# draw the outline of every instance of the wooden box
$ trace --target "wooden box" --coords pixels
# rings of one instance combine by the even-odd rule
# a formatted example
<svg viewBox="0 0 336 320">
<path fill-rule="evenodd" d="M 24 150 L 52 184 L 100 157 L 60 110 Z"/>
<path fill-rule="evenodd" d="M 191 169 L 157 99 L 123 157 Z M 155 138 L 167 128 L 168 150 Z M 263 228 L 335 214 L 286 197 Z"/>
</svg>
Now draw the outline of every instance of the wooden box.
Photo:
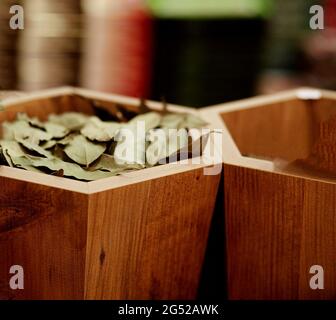
<svg viewBox="0 0 336 320">
<path fill-rule="evenodd" d="M 125 175 L 88 183 L 1 166 L 0 172 L 0 299 L 191 299 L 196 298 L 199 281 L 220 175 L 203 175 L 204 164 L 173 163 L 129 173 Z M 96 100 L 107 109 L 116 103 L 127 105 L 130 110 L 136 111 L 140 100 L 73 88 L 62 88 L 4 100 L 5 109 L 0 113 L 0 121 L 13 120 L 18 112 L 24 112 L 44 120 L 48 114 L 74 110 L 91 114 L 93 109 L 83 97 Z M 11 290 L 8 285 L 11 277 L 10 269 L 14 264 L 24 268 L 24 289 Z M 192 109 L 169 105 L 169 110 L 177 112 L 197 112 Z M 147 102 L 151 109 L 158 110 L 162 108 L 161 103 Z"/>
<path fill-rule="evenodd" d="M 228 294 L 230 299 L 336 299 L 336 293 L 336 119 L 336 92 L 307 88 L 210 107 L 203 110 L 203 116 L 211 120 L 212 125 L 223 130 L 224 189 L 222 192 L 225 211 Z"/>
</svg>

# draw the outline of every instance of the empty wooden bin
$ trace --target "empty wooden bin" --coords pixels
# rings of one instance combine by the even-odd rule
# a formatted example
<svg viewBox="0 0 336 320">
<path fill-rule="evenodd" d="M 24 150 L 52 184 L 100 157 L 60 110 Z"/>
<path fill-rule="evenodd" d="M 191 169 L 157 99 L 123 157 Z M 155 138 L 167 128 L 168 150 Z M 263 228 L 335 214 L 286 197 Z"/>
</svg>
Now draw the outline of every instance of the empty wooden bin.
<svg viewBox="0 0 336 320">
<path fill-rule="evenodd" d="M 204 117 L 211 119 L 212 126 L 223 129 L 224 190 L 222 191 L 225 210 L 226 232 L 228 294 L 230 299 L 336 299 L 336 92 L 307 88 L 297 90 L 261 97 L 254 98 L 207 108 L 202 111 Z"/>
<path fill-rule="evenodd" d="M 0 166 L 0 298 L 5 299 L 194 299 L 196 295 L 220 175 L 203 175 L 204 165 L 174 163 L 128 173 L 124 175 L 87 183 L 8 167 Z M 73 88 L 62 88 L 10 99 L 3 101 L 5 108 L 0 114 L 0 122 L 14 119 L 17 112 L 24 112 L 44 120 L 48 114 L 74 110 L 92 114 L 92 108 L 83 97 L 96 100 L 106 109 L 117 103 L 126 105 L 135 112 L 140 100 Z M 12 265 L 22 266 L 24 271 L 24 289 L 12 290 L 9 286 Z M 177 112 L 197 112 L 189 109 L 169 105 L 169 110 Z M 161 103 L 147 102 L 151 109 L 161 110 Z"/>
</svg>

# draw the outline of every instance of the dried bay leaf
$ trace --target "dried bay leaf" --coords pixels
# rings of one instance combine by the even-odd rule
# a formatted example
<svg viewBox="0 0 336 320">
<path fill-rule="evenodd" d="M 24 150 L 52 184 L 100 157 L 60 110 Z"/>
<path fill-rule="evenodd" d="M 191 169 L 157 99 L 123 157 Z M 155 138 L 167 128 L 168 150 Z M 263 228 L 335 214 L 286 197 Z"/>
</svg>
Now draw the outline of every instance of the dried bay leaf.
<svg viewBox="0 0 336 320">
<path fill-rule="evenodd" d="M 0 165 L 9 165 L 10 167 L 11 163 L 10 159 L 8 160 L 10 161 L 8 161 L 5 153 L 1 146 L 0 144 Z"/>
<path fill-rule="evenodd" d="M 193 114 L 186 114 L 185 118 L 182 124 L 180 125 L 184 128 L 193 129 L 193 128 L 197 129 L 202 128 L 207 124 L 204 120 L 197 116 Z"/>
<path fill-rule="evenodd" d="M 77 134 L 69 144 L 65 147 L 64 151 L 67 156 L 75 162 L 88 167 L 91 163 L 98 159 L 106 150 L 106 144 L 99 143 L 95 143 L 90 141 L 83 136 Z"/>
<path fill-rule="evenodd" d="M 39 128 L 44 130 L 52 136 L 52 138 L 57 138 L 55 139 L 64 138 L 69 132 L 69 130 L 65 127 L 63 125 L 50 122 L 46 122 L 44 123 L 40 121 L 36 118 L 32 118 L 28 116 L 24 113 L 19 113 L 17 116 L 17 120 L 20 121 L 24 121 L 31 125 L 33 127 Z"/>
<path fill-rule="evenodd" d="M 172 129 L 168 130 L 159 129 L 151 132 L 152 136 L 148 137 L 152 142 L 148 147 L 146 151 L 146 160 L 149 165 L 154 165 L 176 153 L 180 150 L 184 148 L 188 145 L 188 132 L 184 129 L 176 130 Z"/>
<path fill-rule="evenodd" d="M 138 122 L 144 122 L 145 124 L 145 130 L 146 132 L 150 130 L 159 126 L 161 121 L 161 115 L 155 112 L 150 112 L 148 113 L 142 114 L 135 117 L 130 121 L 128 122 L 126 127 L 132 127 L 136 126 Z"/>
<path fill-rule="evenodd" d="M 18 130 L 22 130 L 21 129 L 20 127 L 25 128 L 29 128 L 29 126 L 26 122 L 22 121 L 21 121 L 19 125 L 17 122 L 12 123 L 8 122 L 3 122 L 2 125 L 2 139 L 7 140 L 14 140 L 15 138 L 15 126 Z"/>
<path fill-rule="evenodd" d="M 108 143 L 107 148 L 105 152 L 108 155 L 113 155 L 115 151 L 115 149 L 118 143 L 117 141 L 112 141 Z"/>
<path fill-rule="evenodd" d="M 169 156 L 169 161 L 184 160 L 189 158 L 198 157 L 202 155 L 204 151 L 207 142 L 210 136 L 210 134 L 208 133 L 201 136 L 197 139 L 194 139 L 189 136 L 188 139 L 188 144 L 183 148 L 179 150 L 175 153 Z"/>
<path fill-rule="evenodd" d="M 50 159 L 42 158 L 36 159 L 38 158 L 24 157 L 19 157 L 12 159 L 16 166 L 32 166 L 35 168 L 46 168 L 53 172 L 58 172 L 62 170 L 64 175 L 64 176 L 71 177 L 81 180 L 88 181 L 92 181 L 109 177 L 113 176 L 114 174 L 109 172 L 97 171 L 87 171 L 78 165 L 73 163 L 69 163 L 56 158 Z"/>
<path fill-rule="evenodd" d="M 160 123 L 161 117 L 158 113 L 154 112 L 143 114 L 137 116 L 130 121 L 123 127 L 119 130 L 114 139 L 118 142 L 114 150 L 114 154 L 115 159 L 118 164 L 139 165 L 144 165 L 146 162 L 146 149 L 147 145 L 146 140 L 146 132 L 152 129 L 157 127 Z"/>
<path fill-rule="evenodd" d="M 58 171 L 63 170 L 64 176 L 71 177 L 81 180 L 88 181 L 92 181 L 107 178 L 115 175 L 116 174 L 108 172 L 102 171 L 88 171 L 83 169 L 83 168 L 76 164 L 65 162 L 61 160 L 57 159 L 49 160 L 45 160 L 41 159 L 33 162 L 33 167 L 45 167 L 53 171 Z"/>
<path fill-rule="evenodd" d="M 187 149 L 193 141 L 188 135 L 188 129 L 204 127 L 205 122 L 196 116 L 187 114 L 168 114 L 165 101 L 163 115 L 149 109 L 143 99 L 140 105 L 140 114 L 129 111 L 124 107 L 116 106 L 108 116 L 109 121 L 103 121 L 97 117 L 74 112 L 69 112 L 58 115 L 49 115 L 49 122 L 43 122 L 36 118 L 30 117 L 25 114 L 19 114 L 15 122 L 3 124 L 3 137 L 9 141 L 0 141 L 0 163 L 36 172 L 43 172 L 58 176 L 63 176 L 85 181 L 92 181 L 117 175 L 132 170 L 136 170 L 163 163 L 160 161 L 175 156 L 193 156 Z M 159 128 L 163 128 L 161 138 L 156 138 Z M 169 133 L 169 129 L 187 129 L 179 132 L 173 131 Z M 111 122 L 115 119 L 119 122 Z M 146 140 L 146 132 L 149 140 Z"/>
<path fill-rule="evenodd" d="M 162 117 L 162 120 L 160 126 L 163 128 L 169 128 L 174 129 L 172 128 L 181 129 L 183 128 L 188 129 L 194 129 L 203 128 L 207 123 L 197 116 L 192 114 L 186 114 L 183 113 L 179 114 L 168 114 Z"/>
<path fill-rule="evenodd" d="M 37 173 L 45 173 L 45 172 L 41 170 L 30 165 L 17 165 L 18 168 L 28 170 L 26 171 L 31 171 Z"/>
<path fill-rule="evenodd" d="M 69 134 L 69 129 L 68 129 L 62 125 L 49 122 L 44 124 L 44 129 L 45 127 L 46 132 L 52 135 L 52 138 L 59 139 L 63 138 L 67 135 Z"/>
<path fill-rule="evenodd" d="M 11 123 L 7 122 L 3 123 L 3 139 L 6 140 L 29 139 L 28 140 L 33 143 L 39 144 L 40 141 L 47 141 L 53 139 L 51 134 L 39 129 L 30 126 L 29 123 L 23 120 L 18 120 Z"/>
<path fill-rule="evenodd" d="M 53 148 L 55 145 L 56 147 L 57 141 L 53 140 L 48 140 L 50 141 L 47 141 L 43 143 L 40 145 L 42 148 L 47 150 Z"/>
<path fill-rule="evenodd" d="M 185 118 L 185 115 L 181 114 L 168 114 L 163 116 L 160 123 L 160 127 L 170 129 L 178 129 L 183 122 Z"/>
<path fill-rule="evenodd" d="M 129 170 L 138 170 L 144 168 L 144 165 L 134 164 L 127 164 L 121 165 L 116 162 L 114 157 L 110 155 L 104 154 L 88 169 L 93 170 L 99 170 L 108 171 L 114 173 L 118 173 Z"/>
<path fill-rule="evenodd" d="M 71 142 L 72 142 L 75 137 L 79 135 L 77 133 L 73 133 L 71 134 L 70 134 L 64 138 L 60 140 L 57 141 L 57 144 L 65 146 L 69 144 Z"/>
<path fill-rule="evenodd" d="M 23 149 L 18 142 L 14 141 L 1 140 L 0 143 L 2 154 L 9 166 L 13 167 L 15 165 L 14 164 L 12 160 L 13 157 L 18 157 L 25 156 L 25 153 Z"/>
<path fill-rule="evenodd" d="M 17 141 L 13 141 L 1 140 L 0 143 L 0 145 L 3 151 L 5 151 L 12 157 L 18 157 L 23 156 L 26 154 L 23 149 Z"/>
<path fill-rule="evenodd" d="M 46 150 L 42 147 L 38 145 L 27 140 L 21 139 L 16 139 L 17 143 L 18 142 L 24 147 L 29 150 L 47 158 L 53 158 L 52 153 Z"/>
<path fill-rule="evenodd" d="M 53 150 L 53 155 L 57 158 L 64 161 L 71 162 L 72 162 L 72 161 L 65 153 L 63 148 L 57 144 Z"/>
<path fill-rule="evenodd" d="M 12 160 L 7 151 L 3 150 L 2 149 L 3 153 L 3 156 L 5 159 L 7 163 L 10 167 L 14 167 L 14 162 L 13 164 Z"/>
<path fill-rule="evenodd" d="M 82 113 L 72 112 L 67 112 L 62 114 L 58 115 L 53 114 L 48 117 L 49 122 L 61 125 L 68 129 L 68 130 L 73 131 L 79 130 L 85 125 L 89 118 L 89 116 Z"/>
<path fill-rule="evenodd" d="M 156 164 L 163 158 L 165 158 L 167 143 L 168 130 L 158 129 L 156 130 L 150 131 L 148 136 L 147 139 L 151 142 L 147 148 L 146 151 L 146 161 L 150 166 L 154 166 Z"/>
<path fill-rule="evenodd" d="M 14 163 L 14 167 L 37 173 L 45 173 L 45 172 L 31 165 L 33 158 L 29 156 L 22 156 L 20 157 L 13 157 L 12 160 Z"/>
<path fill-rule="evenodd" d="M 175 129 L 191 129 L 195 128 L 196 129 L 203 128 L 207 123 L 197 116 L 192 114 L 188 114 L 183 113 L 179 114 L 168 114 L 163 116 L 160 125 L 162 128 Z"/>
<path fill-rule="evenodd" d="M 11 157 L 12 163 L 13 161 L 14 166 L 19 167 L 32 167 L 32 165 L 33 161 L 38 160 L 41 158 L 31 156 L 24 154 L 20 156 L 18 156 L 12 155 Z"/>
<path fill-rule="evenodd" d="M 87 138 L 93 141 L 106 142 L 111 141 L 114 137 L 117 131 L 121 126 L 121 124 L 116 122 L 104 122 L 99 119 L 100 118 L 95 117 L 91 117 L 89 121 L 81 130 L 81 134 L 85 136 Z"/>
<path fill-rule="evenodd" d="M 20 121 L 24 121 L 30 124 L 31 126 L 39 128 L 43 128 L 43 124 L 42 122 L 37 119 L 39 118 L 33 117 L 35 118 L 30 117 L 25 113 L 18 113 L 16 118 Z"/>
<path fill-rule="evenodd" d="M 34 159 L 38 159 L 38 157 L 36 157 L 30 156 L 25 153 L 23 149 L 18 142 L 14 141 L 5 141 L 1 140 L 0 143 L 3 154 L 6 159 L 8 164 L 12 167 L 17 166 L 21 167 L 27 170 L 36 171 L 40 171 L 31 167 L 31 160 Z M 18 163 L 14 160 L 17 159 L 22 160 Z"/>
<path fill-rule="evenodd" d="M 114 150 L 114 157 L 117 163 L 121 165 L 126 164 L 143 165 L 145 164 L 146 142 L 146 135 L 143 129 L 144 129 L 142 125 L 138 124 L 138 125 L 129 126 L 121 128 L 114 139 L 118 142 Z"/>
</svg>

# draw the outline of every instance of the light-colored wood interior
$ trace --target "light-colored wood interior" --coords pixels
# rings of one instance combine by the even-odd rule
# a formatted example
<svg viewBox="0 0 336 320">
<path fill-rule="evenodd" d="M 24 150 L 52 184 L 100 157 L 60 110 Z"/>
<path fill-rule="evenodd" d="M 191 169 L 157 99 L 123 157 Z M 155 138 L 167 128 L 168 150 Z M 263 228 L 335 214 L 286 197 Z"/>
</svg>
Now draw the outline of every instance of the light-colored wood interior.
<svg viewBox="0 0 336 320">
<path fill-rule="evenodd" d="M 245 156 L 269 159 L 280 159 L 291 161 L 308 157 L 314 145 L 319 137 L 319 128 L 321 124 L 336 115 L 336 100 L 324 99 L 316 100 L 308 100 L 294 99 L 254 108 L 226 113 L 222 113 L 221 116 L 234 140 L 241 154 Z"/>
<path fill-rule="evenodd" d="M 210 108 L 211 112 L 217 112 L 217 121 L 223 122 L 225 144 L 223 144 L 223 161 L 227 163 L 236 164 L 252 168 L 320 180 L 334 182 L 336 177 L 336 146 L 335 142 L 336 130 L 336 100 L 335 93 L 320 90 L 320 97 L 312 99 L 301 98 L 299 89 L 279 99 L 264 97 L 255 98 L 248 102 L 242 101 L 240 105 L 235 103 Z M 259 100 L 259 105 L 255 105 L 254 100 Z M 225 148 L 232 143 L 234 147 Z"/>
<path fill-rule="evenodd" d="M 200 114 L 211 123 L 211 129 L 222 129 L 222 144 L 220 151 L 223 163 L 270 172 L 275 172 L 291 176 L 303 177 L 313 180 L 335 183 L 336 175 L 336 146 L 334 142 L 336 138 L 336 92 L 305 87 L 270 95 L 259 96 L 247 99 L 202 108 Z"/>
</svg>

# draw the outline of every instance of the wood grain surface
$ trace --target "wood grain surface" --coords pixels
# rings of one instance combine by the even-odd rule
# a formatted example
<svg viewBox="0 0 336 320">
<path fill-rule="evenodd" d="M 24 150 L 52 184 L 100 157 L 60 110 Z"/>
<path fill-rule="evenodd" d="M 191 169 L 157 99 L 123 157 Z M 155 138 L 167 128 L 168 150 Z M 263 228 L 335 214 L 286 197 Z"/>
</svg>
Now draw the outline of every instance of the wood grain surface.
<svg viewBox="0 0 336 320">
<path fill-rule="evenodd" d="M 0 299 L 187 299 L 196 298 L 200 274 L 204 257 L 210 223 L 220 176 L 204 176 L 200 169 L 90 195 L 76 193 L 1 177 L 0 184 L 7 187 L 0 193 L 0 250 L 1 254 L 0 273 Z M 9 290 L 8 285 L 10 276 L 9 269 L 13 265 L 22 265 L 25 273 L 25 290 Z"/>
<path fill-rule="evenodd" d="M 322 178 L 331 180 L 336 178 L 336 115 L 327 120 L 319 122 L 319 133 L 307 157 L 303 159 L 298 159 L 287 164 L 282 169 L 283 171 L 295 174 L 304 174 L 313 177 Z"/>
<path fill-rule="evenodd" d="M 204 176 L 202 169 L 198 169 L 105 192 L 91 195 L 89 200 L 88 241 L 86 265 L 86 279 L 85 298 L 93 299 L 196 299 L 197 290 L 207 242 L 209 229 L 215 202 L 220 176 Z"/>
<path fill-rule="evenodd" d="M 336 233 L 335 229 L 336 221 L 335 211 L 336 207 L 336 184 L 329 183 L 256 170 L 229 165 L 224 165 L 224 176 L 225 205 L 227 244 L 229 299 L 336 299 Z M 309 286 L 309 281 L 312 276 L 309 271 L 312 265 L 320 265 L 324 267 L 325 281 L 325 290 L 312 290 Z"/>
<path fill-rule="evenodd" d="M 264 158 L 274 159 L 279 158 L 288 161 L 293 161 L 300 158 L 305 158 L 309 156 L 312 148 L 319 136 L 319 127 L 320 123 L 336 115 L 335 100 L 323 98 L 318 100 L 309 100 L 291 99 L 244 110 L 240 110 L 233 112 L 223 112 L 221 116 L 229 130 L 242 155 L 254 156 Z"/>
<path fill-rule="evenodd" d="M 0 299 L 79 299 L 83 298 L 86 247 L 87 213 L 88 202 L 85 195 L 81 194 L 31 183 L 0 177 L 1 190 L 0 195 L 0 250 L 1 254 L 0 267 L 0 291 Z M 25 275 L 24 290 L 9 290 L 9 280 L 11 276 L 8 271 L 13 264 L 23 266 Z"/>
</svg>

